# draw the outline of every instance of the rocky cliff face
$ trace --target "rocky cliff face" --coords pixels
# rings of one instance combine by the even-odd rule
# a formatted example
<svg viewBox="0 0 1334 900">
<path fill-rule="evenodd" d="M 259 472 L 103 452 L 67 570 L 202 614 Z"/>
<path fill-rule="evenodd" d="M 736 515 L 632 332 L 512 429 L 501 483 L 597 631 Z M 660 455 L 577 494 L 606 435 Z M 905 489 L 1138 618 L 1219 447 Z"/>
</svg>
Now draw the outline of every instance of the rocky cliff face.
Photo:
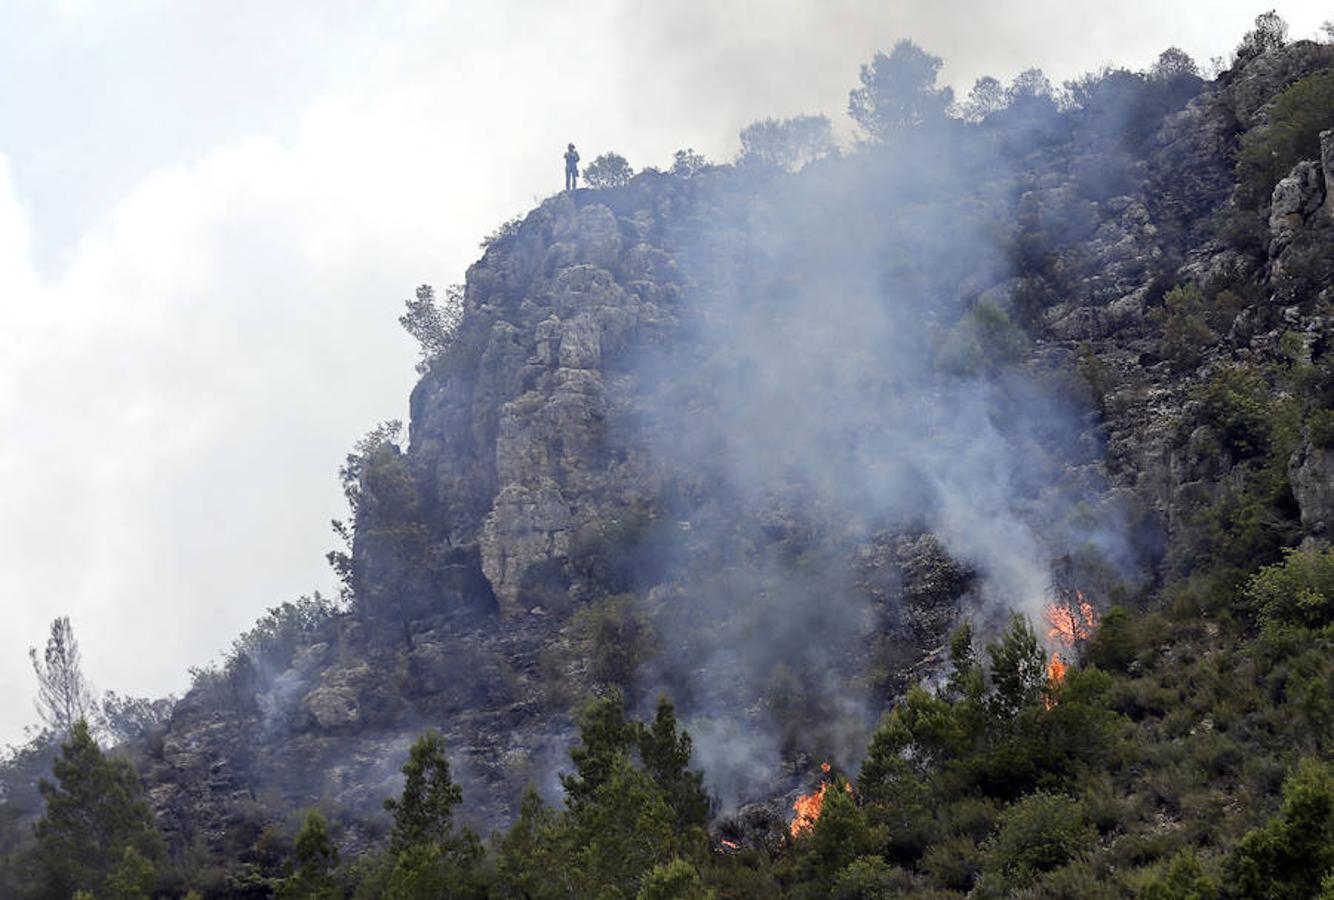
<svg viewBox="0 0 1334 900">
<path fill-rule="evenodd" d="M 1198 388 L 1228 366 L 1320 357 L 1329 351 L 1330 253 L 1334 240 L 1331 140 L 1279 182 L 1265 211 L 1262 247 L 1228 247 L 1210 224 L 1229 207 L 1238 135 L 1263 126 L 1275 95 L 1298 78 L 1329 65 L 1329 48 L 1300 43 L 1249 62 L 1169 114 L 1134 153 L 1115 189 L 1088 180 L 1108 146 L 1074 137 L 1013 154 L 1014 133 L 982 129 L 810 167 L 799 176 L 718 167 L 687 178 L 648 172 L 623 188 L 561 194 L 538 207 L 469 269 L 461 330 L 413 391 L 407 449 L 383 443 L 364 454 L 351 560 L 355 609 L 314 628 L 290 657 L 235 678 L 203 682 L 179 705 L 167 734 L 145 751 L 152 796 L 175 840 L 244 845 L 278 811 L 320 801 L 344 815 L 349 843 L 375 839 L 374 809 L 420 727 L 444 731 L 476 823 L 505 822 L 525 782 L 548 786 L 573 736 L 570 704 L 598 685 L 621 684 L 638 704 L 667 689 L 680 703 L 716 789 L 729 805 L 780 796 L 816 754 L 852 754 L 876 716 L 911 677 L 932 678 L 946 634 L 963 611 L 984 622 L 1034 599 L 1017 596 L 1041 570 L 1038 588 L 1138 586 L 1157 577 L 1162 534 L 1204 528 L 1197 515 L 1226 491 L 1234 454 L 1198 426 Z M 1332 450 L 1306 427 L 1288 464 L 1296 526 L 1309 541 L 1329 540 Z M 1226 283 L 1239 299 L 1186 356 L 1164 350 L 1166 287 Z"/>
</svg>

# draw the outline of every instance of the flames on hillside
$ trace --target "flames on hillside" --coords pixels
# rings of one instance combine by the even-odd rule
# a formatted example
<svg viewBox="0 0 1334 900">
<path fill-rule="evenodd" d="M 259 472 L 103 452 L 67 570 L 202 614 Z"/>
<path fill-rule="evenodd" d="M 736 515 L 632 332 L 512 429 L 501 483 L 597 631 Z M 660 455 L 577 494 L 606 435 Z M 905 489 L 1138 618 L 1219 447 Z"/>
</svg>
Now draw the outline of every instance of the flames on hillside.
<svg viewBox="0 0 1334 900">
<path fill-rule="evenodd" d="M 1048 710 L 1055 706 L 1056 701 L 1051 690 L 1064 681 L 1068 666 L 1064 654 L 1092 638 L 1098 627 L 1099 621 L 1096 611 L 1081 591 L 1075 591 L 1072 597 L 1064 597 L 1047 606 L 1046 615 L 1049 625 L 1047 636 L 1058 647 L 1051 654 L 1046 670 L 1049 690 L 1044 697 L 1044 705 Z"/>
<path fill-rule="evenodd" d="M 808 833 L 813 829 L 821 814 L 826 793 L 831 783 L 831 766 L 827 761 L 821 764 L 821 780 L 819 786 L 811 792 L 798 796 L 793 805 L 794 817 L 789 826 L 790 836 L 794 839 Z M 845 782 L 844 787 L 850 794 L 853 790 L 852 784 Z"/>
</svg>

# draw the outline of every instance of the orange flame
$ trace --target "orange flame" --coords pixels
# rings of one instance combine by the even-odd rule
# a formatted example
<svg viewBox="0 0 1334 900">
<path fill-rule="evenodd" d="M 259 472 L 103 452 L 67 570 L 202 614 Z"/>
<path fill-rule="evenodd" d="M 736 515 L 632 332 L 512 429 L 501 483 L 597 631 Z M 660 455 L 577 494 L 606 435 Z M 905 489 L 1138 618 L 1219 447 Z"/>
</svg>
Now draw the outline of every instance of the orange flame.
<svg viewBox="0 0 1334 900">
<path fill-rule="evenodd" d="M 1048 637 L 1063 647 L 1072 648 L 1079 642 L 1086 641 L 1092 637 L 1099 625 L 1098 616 L 1091 604 L 1087 602 L 1082 592 L 1075 591 L 1075 603 L 1065 600 L 1048 605 L 1046 614 L 1050 627 Z M 1061 684 L 1065 678 L 1068 667 L 1060 651 L 1052 652 L 1046 671 L 1048 683 L 1048 691 L 1043 699 L 1044 707 L 1049 710 L 1057 704 L 1051 693 L 1051 689 Z"/>
<path fill-rule="evenodd" d="M 812 830 L 821 813 L 826 792 L 830 783 L 827 779 L 833 767 L 827 762 L 823 762 L 820 767 L 822 775 L 822 780 L 818 788 L 810 793 L 801 795 L 793 802 L 794 817 L 789 827 L 791 837 L 796 838 Z M 850 794 L 854 790 L 850 783 L 845 783 L 845 788 Z"/>
<path fill-rule="evenodd" d="M 1056 700 L 1052 695 L 1051 690 L 1062 683 L 1066 675 L 1067 666 L 1058 652 L 1054 652 L 1051 657 L 1046 670 L 1048 682 L 1048 690 L 1043 697 L 1044 708 L 1050 711 L 1056 704 Z"/>
<path fill-rule="evenodd" d="M 740 843 L 725 839 L 721 839 L 720 844 L 721 842 L 722 847 L 728 850 L 735 851 L 740 849 Z"/>
<path fill-rule="evenodd" d="M 795 816 L 790 825 L 790 834 L 794 839 L 813 829 L 821 813 L 824 799 L 829 783 L 823 782 L 816 791 L 801 795 L 794 801 L 793 806 Z"/>
</svg>

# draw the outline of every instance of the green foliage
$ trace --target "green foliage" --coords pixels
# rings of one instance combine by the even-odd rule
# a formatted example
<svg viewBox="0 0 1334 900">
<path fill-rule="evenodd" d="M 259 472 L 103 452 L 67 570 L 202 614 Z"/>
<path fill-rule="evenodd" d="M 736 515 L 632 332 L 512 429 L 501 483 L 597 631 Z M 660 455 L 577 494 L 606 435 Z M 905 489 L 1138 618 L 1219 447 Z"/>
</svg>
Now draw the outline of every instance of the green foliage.
<svg viewBox="0 0 1334 900">
<path fill-rule="evenodd" d="M 462 800 L 462 791 L 452 780 L 443 738 L 432 729 L 421 734 L 410 749 L 408 760 L 401 769 L 406 780 L 400 798 L 386 800 L 383 807 L 394 815 L 389 847 L 391 852 L 398 853 L 418 845 L 450 843 L 455 837 L 453 830 L 453 810 Z"/>
<path fill-rule="evenodd" d="M 671 174 L 683 178 L 689 178 L 699 174 L 708 168 L 709 164 L 706 158 L 692 148 L 687 148 L 674 151 L 673 164 L 670 170 Z"/>
<path fill-rule="evenodd" d="M 769 118 L 751 123 L 740 132 L 741 152 L 737 162 L 742 165 L 770 166 L 794 172 L 811 162 L 831 155 L 837 151 L 829 119 L 822 115 L 802 115 L 780 120 Z"/>
<path fill-rule="evenodd" d="M 1203 421 L 1214 429 L 1223 448 L 1237 460 L 1249 459 L 1265 452 L 1269 447 L 1272 436 L 1271 415 L 1271 398 L 1269 386 L 1260 373 L 1251 368 L 1228 368 L 1217 372 L 1198 394 Z"/>
<path fill-rule="evenodd" d="M 483 851 L 477 837 L 467 829 L 455 831 L 452 811 L 462 800 L 462 791 L 452 780 L 443 738 L 435 731 L 427 730 L 414 743 L 402 771 L 405 777 L 404 788 L 399 798 L 386 800 L 384 807 L 393 814 L 393 824 L 384 865 L 367 876 L 362 887 L 373 886 L 386 897 L 419 900 L 434 898 L 475 896 L 479 894 L 478 865 Z"/>
<path fill-rule="evenodd" d="M 1287 23 L 1272 9 L 1257 16 L 1254 22 L 1254 28 L 1246 33 L 1236 49 L 1236 55 L 1240 63 L 1270 51 L 1281 48 L 1285 45 L 1288 28 Z"/>
<path fill-rule="evenodd" d="M 659 897 L 673 885 L 684 885 L 685 896 L 704 896 L 695 868 L 706 859 L 707 839 L 703 829 L 711 805 L 702 788 L 702 775 L 687 769 L 692 745 L 689 735 L 679 731 L 671 703 L 663 697 L 651 724 L 626 719 L 623 696 L 615 690 L 586 704 L 579 712 L 580 744 L 571 751 L 574 772 L 561 774 L 567 810 L 559 815 L 547 809 L 532 790 L 525 795 L 517 823 L 500 842 L 496 876 L 507 896 L 546 897 L 634 897 L 642 890 Z"/>
<path fill-rule="evenodd" d="M 1138 652 L 1138 643 L 1132 628 L 1129 614 L 1121 606 L 1114 606 L 1102 617 L 1099 628 L 1088 647 L 1088 660 L 1103 670 L 1114 672 L 1125 672 Z"/>
<path fill-rule="evenodd" d="M 41 897 L 65 897 L 77 890 L 98 891 L 122 888 L 134 891 L 146 869 L 162 856 L 163 844 L 151 811 L 143 797 L 138 776 L 128 761 L 105 755 L 94 741 L 85 722 L 77 722 L 52 765 L 56 782 L 40 781 L 40 788 L 47 809 L 37 824 L 33 863 Z"/>
<path fill-rule="evenodd" d="M 668 863 L 657 865 L 644 876 L 636 900 L 713 900 L 717 894 L 705 887 L 695 866 L 685 860 L 677 858 Z"/>
<path fill-rule="evenodd" d="M 1221 890 L 1218 880 L 1206 873 L 1193 850 L 1187 849 L 1175 855 L 1163 871 L 1146 882 L 1139 892 L 1140 900 L 1215 900 L 1220 896 Z"/>
<path fill-rule="evenodd" d="M 563 833 L 561 820 L 541 799 L 531 785 L 522 796 L 518 819 L 499 841 L 497 856 L 497 881 L 504 896 L 538 898 L 570 895 L 574 889 L 566 873 L 560 869 L 570 851 Z M 553 873 L 560 873 L 559 883 L 553 884 Z"/>
<path fill-rule="evenodd" d="M 614 152 L 610 151 L 599 156 L 585 168 L 583 175 L 586 186 L 594 189 L 615 188 L 628 184 L 634 173 L 626 158 Z"/>
<path fill-rule="evenodd" d="M 1238 844 L 1229 862 L 1229 875 L 1240 896 L 1292 900 L 1314 896 L 1319 889 L 1323 878 L 1334 870 L 1334 778 L 1327 763 L 1306 757 L 1283 783 L 1283 803 L 1279 814 L 1267 824 L 1248 833 Z"/>
<path fill-rule="evenodd" d="M 625 688 L 633 683 L 640 666 L 652 653 L 655 643 L 652 627 L 648 619 L 639 609 L 632 595 L 614 595 L 580 608 L 574 619 L 573 630 L 586 648 L 593 676 L 601 683 Z"/>
<path fill-rule="evenodd" d="M 422 373 L 428 371 L 432 364 L 446 353 L 452 345 L 462 318 L 464 289 L 462 285 L 451 285 L 446 288 L 444 300 L 438 300 L 431 285 L 423 284 L 416 289 L 414 298 L 405 301 L 405 313 L 399 317 L 399 323 L 420 345 L 421 359 L 417 365 L 417 372 Z"/>
<path fill-rule="evenodd" d="M 1306 77 L 1289 86 L 1275 99 L 1267 125 L 1252 129 L 1243 136 L 1238 154 L 1237 174 L 1244 202 L 1255 207 L 1267 201 L 1275 185 L 1302 159 L 1320 159 L 1319 132 L 1334 127 L 1334 70 L 1325 70 Z"/>
<path fill-rule="evenodd" d="M 341 896 L 333 874 L 338 865 L 338 854 L 329 834 L 326 820 L 317 810 L 310 810 L 304 819 L 294 845 L 291 874 L 281 882 L 276 892 L 277 900 L 331 900 Z"/>
<path fill-rule="evenodd" d="M 1029 346 L 1028 336 L 1003 308 L 993 302 L 981 302 L 969 309 L 956 325 L 945 334 L 937 350 L 936 365 L 943 371 L 963 375 L 975 375 L 992 373 L 1023 358 Z"/>
<path fill-rule="evenodd" d="M 1008 628 L 999 639 L 986 647 L 991 661 L 991 678 L 995 688 L 993 704 L 999 715 L 1012 716 L 1035 702 L 1044 683 L 1046 661 L 1031 625 L 1026 617 L 1014 612 Z"/>
<path fill-rule="evenodd" d="M 105 895 L 110 900 L 149 900 L 157 884 L 157 870 L 153 863 L 133 846 L 125 846 L 119 865 L 107 876 Z"/>
<path fill-rule="evenodd" d="M 574 766 L 574 773 L 563 773 L 560 777 L 567 803 L 574 810 L 589 802 L 596 792 L 608 779 L 617 759 L 628 754 L 635 743 L 635 727 L 626 719 L 623 693 L 616 688 L 598 697 L 590 700 L 576 714 L 576 721 L 580 729 L 580 744 L 571 750 L 571 760 Z"/>
<path fill-rule="evenodd" d="M 95 709 L 95 702 L 92 689 L 84 677 L 81 667 L 81 653 L 68 616 L 61 616 L 52 621 L 48 641 L 40 658 L 36 648 L 29 648 L 29 657 L 38 682 L 37 711 L 46 725 L 58 734 L 65 735 L 70 733 L 77 721 L 90 719 Z"/>
<path fill-rule="evenodd" d="M 693 750 L 693 742 L 689 733 L 678 729 L 674 706 L 666 695 L 660 695 L 652 722 L 638 727 L 637 741 L 640 759 L 644 770 L 654 781 L 675 814 L 678 828 L 705 828 L 712 803 L 704 789 L 702 773 L 690 770 L 689 766 Z"/>
<path fill-rule="evenodd" d="M 1093 402 L 1102 413 L 1106 414 L 1108 399 L 1117 386 L 1117 380 L 1114 368 L 1096 354 L 1092 346 L 1087 342 L 1082 342 L 1079 347 L 1076 362 L 1077 371 L 1086 383 Z"/>
<path fill-rule="evenodd" d="M 918 127 L 942 120 L 953 101 L 953 93 L 949 87 L 937 88 L 936 81 L 943 62 L 941 58 L 931 55 L 910 40 L 904 39 L 897 42 L 889 55 L 877 51 L 870 63 L 862 66 L 860 72 L 861 87 L 850 91 L 848 113 L 871 139 L 884 139 L 896 130 Z"/>
<path fill-rule="evenodd" d="M 984 854 L 983 874 L 1008 890 L 1030 886 L 1043 873 L 1056 869 L 1075 859 L 1093 844 L 1095 835 L 1084 806 L 1069 796 L 1039 792 L 1024 797 L 1002 814 L 996 834 L 987 843 Z"/>
<path fill-rule="evenodd" d="M 1258 613 L 1261 622 L 1268 627 L 1275 628 L 1289 625 L 1313 629 L 1318 629 L 1334 624 L 1334 547 L 1321 550 L 1286 550 L 1283 562 L 1262 568 L 1250 581 L 1245 594 Z"/>
<path fill-rule="evenodd" d="M 494 245 L 503 244 L 517 235 L 525 219 L 525 214 L 518 214 L 500 224 L 480 242 L 480 247 L 484 250 L 488 250 Z"/>
<path fill-rule="evenodd" d="M 1204 295 L 1194 283 L 1173 288 L 1164 298 L 1164 306 L 1154 311 L 1154 318 L 1162 325 L 1163 331 L 1161 346 L 1163 356 L 1171 361 L 1180 370 L 1190 370 L 1198 366 L 1202 358 L 1203 351 L 1217 342 L 1217 337 L 1205 319 L 1206 308 Z"/>
</svg>

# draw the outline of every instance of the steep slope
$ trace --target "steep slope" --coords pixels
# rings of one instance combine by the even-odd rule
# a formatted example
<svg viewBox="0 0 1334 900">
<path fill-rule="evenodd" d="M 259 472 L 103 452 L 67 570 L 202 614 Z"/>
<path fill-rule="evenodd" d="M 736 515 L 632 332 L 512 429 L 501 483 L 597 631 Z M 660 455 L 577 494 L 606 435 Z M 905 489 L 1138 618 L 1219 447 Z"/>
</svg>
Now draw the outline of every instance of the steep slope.
<svg viewBox="0 0 1334 900">
<path fill-rule="evenodd" d="M 1277 515 L 1284 542 L 1329 540 L 1333 460 L 1313 418 L 1327 385 L 1332 235 L 1329 159 L 1304 161 L 1247 220 L 1235 203 L 1234 153 L 1243 135 L 1257 133 L 1284 88 L 1330 65 L 1330 48 L 1302 42 L 1260 57 L 1209 86 L 1189 88 L 1134 141 L 1115 103 L 1068 114 L 1014 109 L 976 126 L 951 123 L 791 174 L 723 166 L 686 174 L 642 173 L 627 187 L 558 195 L 497 238 L 468 273 L 461 327 L 413 392 L 407 449 L 382 433 L 352 457 L 351 610 L 279 613 L 220 670 L 204 676 L 142 753 L 152 797 L 173 840 L 238 857 L 286 811 L 319 801 L 347 822 L 346 843 L 370 842 L 410 738 L 427 725 L 445 733 L 474 823 L 494 827 L 511 819 L 527 782 L 550 792 L 573 735 L 570 706 L 597 687 L 621 685 L 639 708 L 664 689 L 677 700 L 723 812 L 789 794 L 820 758 L 855 768 L 874 722 L 910 680 L 936 678 L 947 631 L 965 613 L 985 631 L 1012 608 L 1031 613 L 1078 586 L 1100 605 L 1144 591 L 1220 552 L 1276 554 L 1269 536 L 1245 551 L 1234 528 L 1244 515 Z M 1284 391 L 1272 368 L 1295 362 L 1323 371 L 1292 422 L 1260 443 L 1219 424 L 1218 406 L 1239 391 Z M 1258 512 L 1253 506 L 1261 481 L 1279 499 Z M 1169 288 L 1195 284 L 1199 308 Z"/>
</svg>

